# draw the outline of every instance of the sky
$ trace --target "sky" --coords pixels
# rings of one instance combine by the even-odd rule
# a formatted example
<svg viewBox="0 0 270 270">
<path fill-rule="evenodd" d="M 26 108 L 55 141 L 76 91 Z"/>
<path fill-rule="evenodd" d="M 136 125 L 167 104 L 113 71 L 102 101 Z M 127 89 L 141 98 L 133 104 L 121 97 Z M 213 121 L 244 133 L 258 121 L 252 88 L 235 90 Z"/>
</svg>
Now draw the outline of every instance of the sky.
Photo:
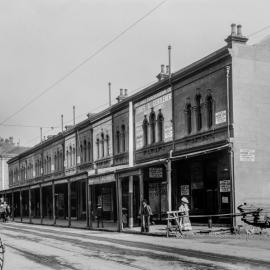
<svg viewBox="0 0 270 270">
<path fill-rule="evenodd" d="M 0 0 L 0 123 L 10 117 L 0 128 L 0 137 L 6 138 L 11 136 L 23 146 L 32 146 L 40 142 L 40 129 L 42 125 L 43 137 L 60 132 L 61 119 L 63 113 L 65 125 L 72 124 L 72 106 L 76 106 L 76 122 L 86 119 L 86 114 L 100 111 L 108 106 L 108 82 L 112 83 L 112 99 L 114 104 L 120 88 L 126 88 L 130 94 L 156 81 L 156 76 L 160 71 L 160 64 L 168 64 L 168 44 L 172 45 L 172 73 L 226 45 L 224 39 L 229 35 L 231 23 L 242 24 L 243 35 L 249 35 L 269 25 L 264 31 L 250 37 L 249 44 L 255 43 L 266 36 L 270 35 L 270 0 L 166 0 L 77 0 Z M 161 3 L 159 7 L 95 56 L 88 60 L 74 72 L 18 113 L 14 115 L 23 106 L 57 81 L 136 21 Z M 20 127 L 16 125 L 33 126 L 35 127 Z"/>
</svg>

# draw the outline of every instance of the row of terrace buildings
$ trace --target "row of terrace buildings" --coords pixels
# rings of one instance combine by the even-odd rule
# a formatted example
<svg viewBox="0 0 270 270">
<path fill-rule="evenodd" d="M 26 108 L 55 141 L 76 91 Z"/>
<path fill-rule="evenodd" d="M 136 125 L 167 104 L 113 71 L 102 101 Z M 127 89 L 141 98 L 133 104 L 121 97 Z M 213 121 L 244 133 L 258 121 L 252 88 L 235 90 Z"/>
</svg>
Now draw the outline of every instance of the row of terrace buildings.
<svg viewBox="0 0 270 270">
<path fill-rule="evenodd" d="M 129 228 L 140 224 L 140 207 L 142 199 L 147 199 L 152 209 L 154 222 L 162 222 L 166 217 L 166 210 L 178 209 L 182 195 L 188 198 L 192 215 L 199 215 L 192 222 L 208 222 L 200 216 L 236 212 L 239 204 L 245 202 L 270 205 L 270 149 L 269 145 L 270 133 L 270 45 L 269 40 L 250 46 L 246 44 L 247 38 L 242 35 L 240 26 L 232 25 L 231 33 L 226 40 L 226 46 L 182 69 L 171 74 L 162 69 L 157 82 L 150 86 L 131 96 L 121 90 L 118 103 L 99 113 L 88 115 L 87 119 L 33 147 L 9 161 L 9 188 L 0 192 L 12 206 L 12 216 L 15 220 L 96 228 L 100 213 L 97 209 L 101 207 L 104 226 L 122 229 L 123 213 L 127 213 Z M 226 217 L 215 217 L 214 222 L 233 225 L 240 221 Z"/>
</svg>

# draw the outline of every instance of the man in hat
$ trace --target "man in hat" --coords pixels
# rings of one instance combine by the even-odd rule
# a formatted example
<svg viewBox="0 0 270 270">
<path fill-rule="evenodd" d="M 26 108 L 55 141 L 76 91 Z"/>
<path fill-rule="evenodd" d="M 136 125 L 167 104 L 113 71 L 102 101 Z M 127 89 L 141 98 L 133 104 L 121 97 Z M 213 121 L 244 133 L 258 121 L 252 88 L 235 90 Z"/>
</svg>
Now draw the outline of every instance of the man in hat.
<svg viewBox="0 0 270 270">
<path fill-rule="evenodd" d="M 180 223 L 182 227 L 183 232 L 184 231 L 191 231 L 192 229 L 189 217 L 189 209 L 188 204 L 189 202 L 187 198 L 186 197 L 182 197 L 181 200 L 181 204 L 179 208 L 179 212 L 180 211 L 182 216 L 180 220 Z"/>
<path fill-rule="evenodd" d="M 146 200 L 144 199 L 142 202 L 142 219 L 141 228 L 141 232 L 149 232 L 150 222 L 150 216 L 152 215 L 152 211 L 150 206 L 148 205 Z"/>
</svg>

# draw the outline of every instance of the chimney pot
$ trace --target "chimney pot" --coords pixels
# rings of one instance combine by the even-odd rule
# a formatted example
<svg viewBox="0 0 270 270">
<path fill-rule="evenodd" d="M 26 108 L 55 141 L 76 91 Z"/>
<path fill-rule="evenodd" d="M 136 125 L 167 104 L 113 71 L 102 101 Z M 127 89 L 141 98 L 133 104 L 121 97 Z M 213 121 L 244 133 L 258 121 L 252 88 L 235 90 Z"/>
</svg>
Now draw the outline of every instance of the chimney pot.
<svg viewBox="0 0 270 270">
<path fill-rule="evenodd" d="M 123 89 L 120 89 L 120 96 L 124 95 L 123 94 Z"/>
<path fill-rule="evenodd" d="M 232 24 L 231 25 L 231 34 L 232 36 L 236 35 L 236 24 L 234 23 Z"/>
<path fill-rule="evenodd" d="M 128 90 L 126 88 L 125 91 L 125 96 L 129 95 L 127 94 Z"/>
<path fill-rule="evenodd" d="M 162 64 L 161 67 L 161 72 L 163 75 L 164 71 L 164 64 Z"/>
<path fill-rule="evenodd" d="M 242 36 L 242 25 L 238 24 L 240 25 L 237 25 L 237 36 Z"/>
<path fill-rule="evenodd" d="M 166 74 L 169 74 L 169 65 L 166 65 Z"/>
</svg>

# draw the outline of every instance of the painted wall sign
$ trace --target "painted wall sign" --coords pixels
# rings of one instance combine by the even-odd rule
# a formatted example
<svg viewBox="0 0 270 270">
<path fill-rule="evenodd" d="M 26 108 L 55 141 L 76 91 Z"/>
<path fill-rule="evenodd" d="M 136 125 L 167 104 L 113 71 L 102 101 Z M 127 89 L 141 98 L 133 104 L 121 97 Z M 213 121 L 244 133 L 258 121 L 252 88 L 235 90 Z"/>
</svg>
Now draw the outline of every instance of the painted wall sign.
<svg viewBox="0 0 270 270">
<path fill-rule="evenodd" d="M 134 104 L 134 108 L 135 110 L 134 114 L 135 118 L 135 140 L 136 150 L 140 149 L 144 146 L 143 131 L 143 122 L 146 114 L 146 118 L 149 122 L 149 116 L 152 108 L 157 118 L 159 113 L 162 113 L 164 119 L 163 126 L 163 132 L 162 137 L 164 142 L 172 141 L 173 136 L 172 125 L 172 97 L 171 88 L 168 88 L 139 102 Z M 155 129 L 156 137 L 156 142 L 158 139 L 158 127 L 156 123 Z M 150 140 L 150 130 L 148 130 L 148 143 Z"/>
<path fill-rule="evenodd" d="M 255 150 L 253 149 L 240 149 L 240 161 L 245 162 L 254 162 L 255 160 Z"/>
<path fill-rule="evenodd" d="M 149 178 L 163 178 L 163 172 L 162 168 L 152 167 L 150 167 L 149 170 Z"/>
<path fill-rule="evenodd" d="M 181 196 L 189 196 L 190 194 L 189 189 L 189 185 L 181 185 Z"/>
<path fill-rule="evenodd" d="M 222 110 L 224 111 L 217 112 L 215 115 L 215 120 L 216 124 L 218 124 L 225 123 L 226 121 L 226 110 Z"/>
<path fill-rule="evenodd" d="M 220 192 L 229 192 L 231 191 L 231 187 L 230 180 L 220 180 Z"/>
<path fill-rule="evenodd" d="M 88 183 L 89 185 L 102 184 L 106 183 L 115 182 L 115 179 L 114 174 L 109 174 L 107 175 L 103 175 L 95 177 L 89 179 Z"/>
</svg>

